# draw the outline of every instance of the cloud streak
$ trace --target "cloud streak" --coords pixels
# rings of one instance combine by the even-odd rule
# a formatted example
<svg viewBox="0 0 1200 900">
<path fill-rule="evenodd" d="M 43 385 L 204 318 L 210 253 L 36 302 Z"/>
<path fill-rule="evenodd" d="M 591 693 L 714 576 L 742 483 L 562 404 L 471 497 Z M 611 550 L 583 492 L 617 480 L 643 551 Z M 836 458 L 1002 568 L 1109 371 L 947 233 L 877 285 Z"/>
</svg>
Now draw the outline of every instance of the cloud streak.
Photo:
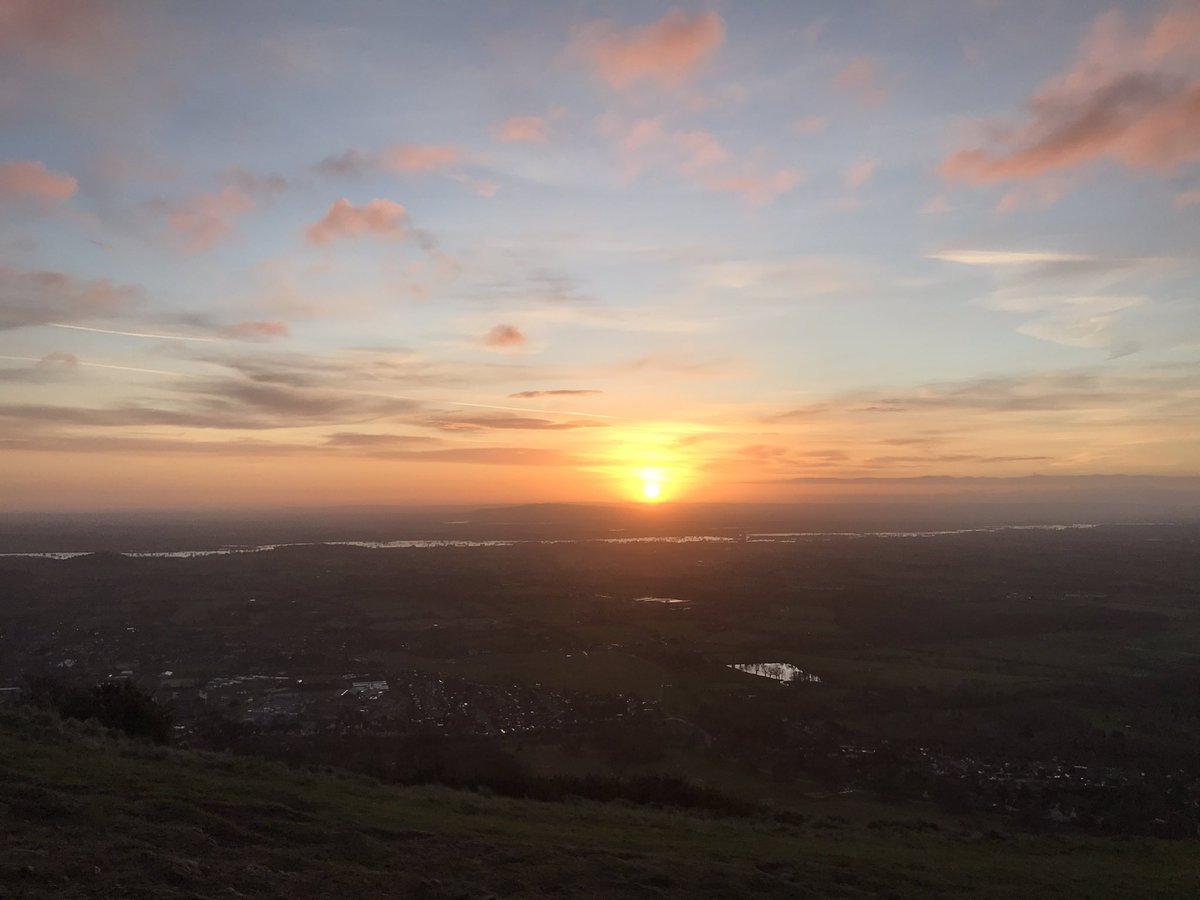
<svg viewBox="0 0 1200 900">
<path fill-rule="evenodd" d="M 474 416 L 436 417 L 421 418 L 420 423 L 426 427 L 452 432 L 468 432 L 498 430 L 566 431 L 587 428 L 608 427 L 610 423 L 594 419 L 558 421 L 534 417 L 502 416 Z"/>
<path fill-rule="evenodd" d="M 604 392 L 600 390 L 590 389 L 554 389 L 552 390 L 533 390 L 516 392 L 508 395 L 510 398 L 533 399 L 531 398 L 568 396 L 590 396 L 603 394 Z"/>
</svg>

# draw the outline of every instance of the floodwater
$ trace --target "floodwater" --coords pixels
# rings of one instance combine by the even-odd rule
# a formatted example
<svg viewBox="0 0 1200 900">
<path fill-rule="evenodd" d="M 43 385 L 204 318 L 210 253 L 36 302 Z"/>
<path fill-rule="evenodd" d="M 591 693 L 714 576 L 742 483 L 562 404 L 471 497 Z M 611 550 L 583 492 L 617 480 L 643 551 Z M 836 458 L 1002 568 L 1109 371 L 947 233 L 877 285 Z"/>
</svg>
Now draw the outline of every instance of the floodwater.
<svg viewBox="0 0 1200 900">
<path fill-rule="evenodd" d="M 952 535 L 1023 530 L 1057 531 L 1096 528 L 1095 524 L 1076 523 L 1053 525 L 1007 525 L 937 531 L 883 532 L 821 532 L 753 533 L 740 537 L 702 535 L 526 540 L 473 540 L 451 539 L 376 541 L 331 541 L 229 546 L 213 549 L 161 551 L 124 551 L 117 555 L 135 558 L 187 558 L 264 552 L 286 547 L 305 546 L 346 546 L 373 549 L 456 548 L 504 547 L 518 545 L 582 544 L 586 543 L 625 544 L 657 543 L 666 544 L 713 543 L 722 544 L 747 543 L 795 543 L 818 540 L 877 538 L 929 538 Z M 62 560 L 90 555 L 90 551 L 0 553 L 0 557 L 31 557 Z"/>
<path fill-rule="evenodd" d="M 730 664 L 730 668 L 749 674 L 785 683 L 799 682 L 812 683 L 822 683 L 821 677 L 788 663 L 768 662 L 760 663 Z"/>
</svg>

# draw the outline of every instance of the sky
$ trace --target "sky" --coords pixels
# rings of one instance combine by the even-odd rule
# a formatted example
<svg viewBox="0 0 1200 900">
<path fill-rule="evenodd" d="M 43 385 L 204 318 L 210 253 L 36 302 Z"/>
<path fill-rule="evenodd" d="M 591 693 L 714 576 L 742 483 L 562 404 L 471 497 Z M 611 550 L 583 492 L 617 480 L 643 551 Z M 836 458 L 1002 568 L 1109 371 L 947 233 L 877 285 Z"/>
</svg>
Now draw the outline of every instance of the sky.
<svg viewBox="0 0 1200 900">
<path fill-rule="evenodd" d="M 865 0 L 861 2 L 340 2 L 172 3 L 0 0 L 0 508 L 17 510 L 587 501 L 801 501 L 855 485 L 1099 475 L 1200 476 L 1200 2 Z"/>
</svg>

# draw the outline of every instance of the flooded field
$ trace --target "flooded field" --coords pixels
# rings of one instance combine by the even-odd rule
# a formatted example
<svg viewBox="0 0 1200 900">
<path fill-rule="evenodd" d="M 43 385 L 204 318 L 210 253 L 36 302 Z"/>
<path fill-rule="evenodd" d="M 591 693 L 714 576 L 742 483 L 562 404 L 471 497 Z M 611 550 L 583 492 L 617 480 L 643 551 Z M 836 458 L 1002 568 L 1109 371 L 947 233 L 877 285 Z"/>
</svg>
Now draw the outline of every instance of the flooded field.
<svg viewBox="0 0 1200 900">
<path fill-rule="evenodd" d="M 954 535 L 1028 530 L 1057 531 L 1096 528 L 1094 524 L 1075 523 L 1051 525 L 1005 525 L 934 531 L 795 532 L 779 533 L 749 533 L 737 537 L 706 535 L 648 536 L 640 537 L 486 540 L 445 539 L 378 541 L 329 541 L 248 545 L 231 545 L 210 549 L 146 551 L 132 550 L 119 553 L 131 558 L 188 558 L 265 552 L 281 548 L 301 546 L 344 546 L 383 550 L 396 549 L 459 548 L 501 547 L 523 545 L 586 544 L 682 544 L 793 543 L 813 541 L 910 538 L 932 538 Z M 54 559 L 66 559 L 90 555 L 90 551 L 50 551 L 46 552 L 16 552 L 0 553 L 0 557 L 30 557 Z"/>
<path fill-rule="evenodd" d="M 786 683 L 798 682 L 813 683 L 822 683 L 821 677 L 788 663 L 768 662 L 758 663 L 731 664 L 729 668 L 752 675 Z"/>
</svg>

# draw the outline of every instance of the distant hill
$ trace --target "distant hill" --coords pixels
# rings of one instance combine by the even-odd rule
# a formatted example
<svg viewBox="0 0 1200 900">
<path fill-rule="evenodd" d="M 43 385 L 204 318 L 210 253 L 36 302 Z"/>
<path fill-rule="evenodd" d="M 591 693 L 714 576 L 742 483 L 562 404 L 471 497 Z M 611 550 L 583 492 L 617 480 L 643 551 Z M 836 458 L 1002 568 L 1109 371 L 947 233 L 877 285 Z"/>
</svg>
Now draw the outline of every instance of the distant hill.
<svg viewBox="0 0 1200 900">
<path fill-rule="evenodd" d="M 690 816 L 680 812 L 586 802 L 546 803 L 505 799 L 438 788 L 399 788 L 331 770 L 315 774 L 249 758 L 162 749 L 115 738 L 92 724 L 63 723 L 47 714 L 0 711 L 0 896 L 18 898 L 350 897 L 459 898 L 515 897 L 940 898 L 1191 898 L 1200 879 L 1200 857 L 1194 841 L 1104 840 L 1071 836 L 984 833 L 916 818 L 879 819 L 857 824 L 834 814 L 791 826 L 768 820 Z"/>
<path fill-rule="evenodd" d="M 867 478 L 808 478 L 779 482 L 782 497 L 802 492 L 801 500 L 775 503 L 555 503 L 425 507 L 392 505 L 319 508 L 200 510 L 127 510 L 60 512 L 0 512 L 0 552 L 196 550 L 227 546 L 334 541 L 389 541 L 402 539 L 535 540 L 702 534 L 723 535 L 778 531 L 907 531 L 1029 524 L 1152 522 L 1200 523 L 1200 477 L 1090 475 L 1082 476 Z"/>
</svg>

